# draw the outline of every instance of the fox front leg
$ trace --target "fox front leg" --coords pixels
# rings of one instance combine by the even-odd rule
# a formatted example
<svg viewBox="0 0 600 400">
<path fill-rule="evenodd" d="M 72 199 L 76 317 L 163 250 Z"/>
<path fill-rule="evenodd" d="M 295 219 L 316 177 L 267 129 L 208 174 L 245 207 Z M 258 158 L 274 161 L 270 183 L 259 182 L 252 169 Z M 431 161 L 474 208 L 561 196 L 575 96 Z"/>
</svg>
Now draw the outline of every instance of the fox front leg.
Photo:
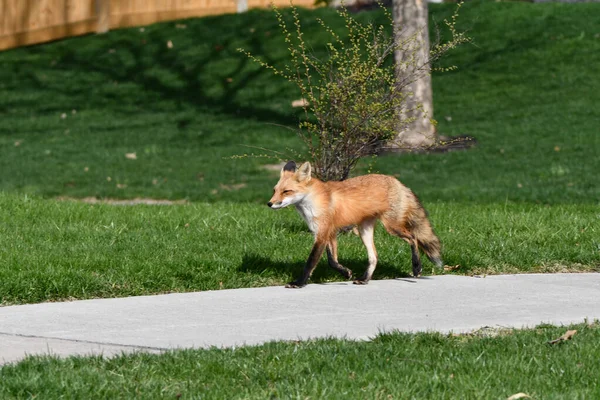
<svg viewBox="0 0 600 400">
<path fill-rule="evenodd" d="M 335 270 L 347 279 L 352 279 L 352 271 L 349 269 L 343 266 L 338 262 L 337 253 L 337 238 L 335 237 L 327 244 L 327 254 L 328 262 L 329 266 Z"/>
<path fill-rule="evenodd" d="M 313 246 L 312 250 L 307 261 L 303 272 L 301 276 L 296 280 L 285 285 L 286 288 L 300 288 L 305 287 L 311 275 L 319 261 L 323 253 L 326 246 L 326 242 L 317 241 Z"/>
</svg>

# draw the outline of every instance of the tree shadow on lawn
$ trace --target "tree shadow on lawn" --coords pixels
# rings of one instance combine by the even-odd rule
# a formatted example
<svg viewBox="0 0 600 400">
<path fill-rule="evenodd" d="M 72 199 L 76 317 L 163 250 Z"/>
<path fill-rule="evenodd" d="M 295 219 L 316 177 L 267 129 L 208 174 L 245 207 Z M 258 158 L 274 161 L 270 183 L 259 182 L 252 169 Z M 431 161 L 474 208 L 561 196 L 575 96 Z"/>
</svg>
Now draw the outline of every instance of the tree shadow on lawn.
<svg viewBox="0 0 600 400">
<path fill-rule="evenodd" d="M 238 272 L 260 275 L 268 275 L 277 277 L 283 280 L 290 280 L 289 276 L 291 275 L 291 279 L 296 279 L 303 271 L 305 265 L 305 261 L 284 262 L 278 261 L 274 261 L 267 257 L 254 253 L 247 253 L 243 255 L 241 264 L 237 268 Z M 312 276 L 310 282 L 313 283 L 323 283 L 333 281 L 344 281 L 344 278 L 327 264 L 325 256 L 319 263 Z M 378 264 L 372 279 L 378 279 L 413 278 L 411 275 L 395 266 L 384 262 Z M 352 270 L 353 274 L 353 279 L 361 276 L 367 268 L 367 261 L 365 257 L 365 260 L 346 260 L 340 259 L 342 265 Z"/>
<path fill-rule="evenodd" d="M 274 77 L 272 72 L 257 65 L 244 54 L 237 52 L 237 47 L 242 47 L 271 65 L 281 65 L 287 55 L 273 53 L 272 44 L 258 27 L 256 34 L 249 34 L 241 40 L 233 31 L 226 35 L 222 28 L 223 17 L 214 18 L 186 20 L 187 30 L 173 29 L 174 23 L 163 23 L 159 29 L 151 29 L 145 34 L 139 34 L 139 28 L 121 30 L 101 36 L 90 36 L 72 39 L 44 47 L 43 51 L 52 53 L 54 61 L 52 69 L 73 73 L 72 82 L 68 84 L 41 82 L 34 72 L 25 77 L 33 88 L 66 95 L 88 107 L 110 109 L 123 112 L 129 109 L 125 104 L 143 105 L 148 110 L 164 111 L 165 100 L 170 101 L 178 109 L 203 109 L 237 118 L 242 118 L 283 125 L 296 125 L 300 111 L 290 109 L 290 104 L 281 105 L 281 110 L 274 110 L 274 104 L 264 104 L 274 98 L 293 98 L 299 94 L 280 77 Z M 48 103 L 46 112 L 55 112 L 54 106 Z M 173 48 L 167 48 L 166 42 L 172 40 Z M 30 50 L 33 54 L 42 49 L 35 47 Z M 265 83 L 271 85 L 263 93 Z M 135 106 L 130 112 L 136 112 Z"/>
</svg>

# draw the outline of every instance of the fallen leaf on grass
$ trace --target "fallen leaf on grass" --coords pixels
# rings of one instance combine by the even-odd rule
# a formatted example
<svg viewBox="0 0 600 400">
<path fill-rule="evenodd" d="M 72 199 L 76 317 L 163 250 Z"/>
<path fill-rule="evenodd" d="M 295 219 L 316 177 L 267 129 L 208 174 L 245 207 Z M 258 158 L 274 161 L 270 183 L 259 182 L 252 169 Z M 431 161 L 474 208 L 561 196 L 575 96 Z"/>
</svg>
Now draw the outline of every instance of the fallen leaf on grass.
<svg viewBox="0 0 600 400">
<path fill-rule="evenodd" d="M 169 49 L 173 48 L 173 44 L 171 40 L 167 41 L 167 48 L 169 48 Z"/>
<path fill-rule="evenodd" d="M 292 107 L 304 107 L 309 105 L 308 101 L 306 99 L 302 98 L 302 99 L 292 101 Z"/>
<path fill-rule="evenodd" d="M 136 160 L 137 158 L 137 156 L 135 152 L 133 153 L 126 153 L 125 156 L 127 159 Z"/>
<path fill-rule="evenodd" d="M 532 397 L 524 393 L 521 392 L 519 393 L 514 394 L 507 398 L 507 400 L 515 400 L 525 398 L 530 398 Z"/>
<path fill-rule="evenodd" d="M 462 266 L 458 265 L 452 266 L 446 265 L 444 267 L 444 271 L 453 271 L 457 270 Z"/>
<path fill-rule="evenodd" d="M 577 332 L 577 330 L 568 330 L 567 332 L 558 338 L 550 341 L 549 340 L 548 344 L 552 345 L 570 340 Z"/>
</svg>

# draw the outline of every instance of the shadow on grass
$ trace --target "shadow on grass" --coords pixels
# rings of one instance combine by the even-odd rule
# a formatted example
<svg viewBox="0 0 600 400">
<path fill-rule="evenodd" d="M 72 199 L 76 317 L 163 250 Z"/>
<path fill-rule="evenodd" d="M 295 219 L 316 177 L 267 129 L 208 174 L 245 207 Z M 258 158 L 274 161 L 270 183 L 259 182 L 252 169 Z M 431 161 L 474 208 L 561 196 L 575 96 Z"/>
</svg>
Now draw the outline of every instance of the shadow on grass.
<svg viewBox="0 0 600 400">
<path fill-rule="evenodd" d="M 267 275 L 274 276 L 284 279 L 294 279 L 301 275 L 305 265 L 305 261 L 286 262 L 274 261 L 267 257 L 254 253 L 246 253 L 237 269 L 239 272 L 260 275 Z M 325 256 L 323 257 L 312 275 L 310 283 L 321 283 L 328 282 L 333 280 L 338 281 L 345 280 L 342 276 L 334 270 L 328 266 Z M 377 266 L 372 279 L 412 278 L 412 275 L 390 264 L 382 263 Z M 367 264 L 367 260 L 348 260 L 340 259 L 341 264 L 352 270 L 355 278 L 361 276 L 365 271 Z"/>
<path fill-rule="evenodd" d="M 256 26 L 256 18 L 266 14 L 254 11 L 242 16 L 224 16 L 204 18 L 195 18 L 177 22 L 167 22 L 148 27 L 145 31 L 138 28 L 116 30 L 103 35 L 91 35 L 22 50 L 34 54 L 39 53 L 53 60 L 49 68 L 47 64 L 30 66 L 28 70 L 14 73 L 32 89 L 72 99 L 74 104 L 123 112 L 138 113 L 140 104 L 147 110 L 168 111 L 188 109 L 202 109 L 236 118 L 249 119 L 281 125 L 296 125 L 300 111 L 268 101 L 274 98 L 291 99 L 299 94 L 283 78 L 275 77 L 271 71 L 261 67 L 237 49 L 242 48 L 259 57 L 268 64 L 281 67 L 288 58 L 283 41 L 270 34 L 277 29 L 275 16 Z M 36 106 L 38 111 L 57 112 L 65 108 L 60 104 L 49 103 L 40 108 L 39 103 L 20 101 L 19 107 Z M 180 129 L 193 121 L 179 121 Z M 62 73 L 56 76 L 47 74 L 48 70 Z M 65 74 L 69 74 L 68 82 L 64 81 Z"/>
<path fill-rule="evenodd" d="M 296 218 L 291 221 L 287 221 L 279 228 L 287 234 L 297 234 L 302 233 L 307 234 L 305 233 L 311 234 L 310 230 L 305 222 Z"/>
</svg>

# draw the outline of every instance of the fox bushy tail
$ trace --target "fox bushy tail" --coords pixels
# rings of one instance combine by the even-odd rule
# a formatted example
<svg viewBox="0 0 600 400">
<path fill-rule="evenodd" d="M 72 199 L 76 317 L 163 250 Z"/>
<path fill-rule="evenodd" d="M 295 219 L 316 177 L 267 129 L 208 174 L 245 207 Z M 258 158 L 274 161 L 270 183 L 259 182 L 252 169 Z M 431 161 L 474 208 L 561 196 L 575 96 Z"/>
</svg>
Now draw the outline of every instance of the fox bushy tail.
<svg viewBox="0 0 600 400">
<path fill-rule="evenodd" d="M 425 221 L 416 227 L 414 234 L 415 234 L 418 246 L 425 254 L 431 262 L 439 268 L 443 268 L 443 263 L 441 253 L 441 244 L 439 239 L 433 230 L 429 222 L 426 218 Z"/>
</svg>

